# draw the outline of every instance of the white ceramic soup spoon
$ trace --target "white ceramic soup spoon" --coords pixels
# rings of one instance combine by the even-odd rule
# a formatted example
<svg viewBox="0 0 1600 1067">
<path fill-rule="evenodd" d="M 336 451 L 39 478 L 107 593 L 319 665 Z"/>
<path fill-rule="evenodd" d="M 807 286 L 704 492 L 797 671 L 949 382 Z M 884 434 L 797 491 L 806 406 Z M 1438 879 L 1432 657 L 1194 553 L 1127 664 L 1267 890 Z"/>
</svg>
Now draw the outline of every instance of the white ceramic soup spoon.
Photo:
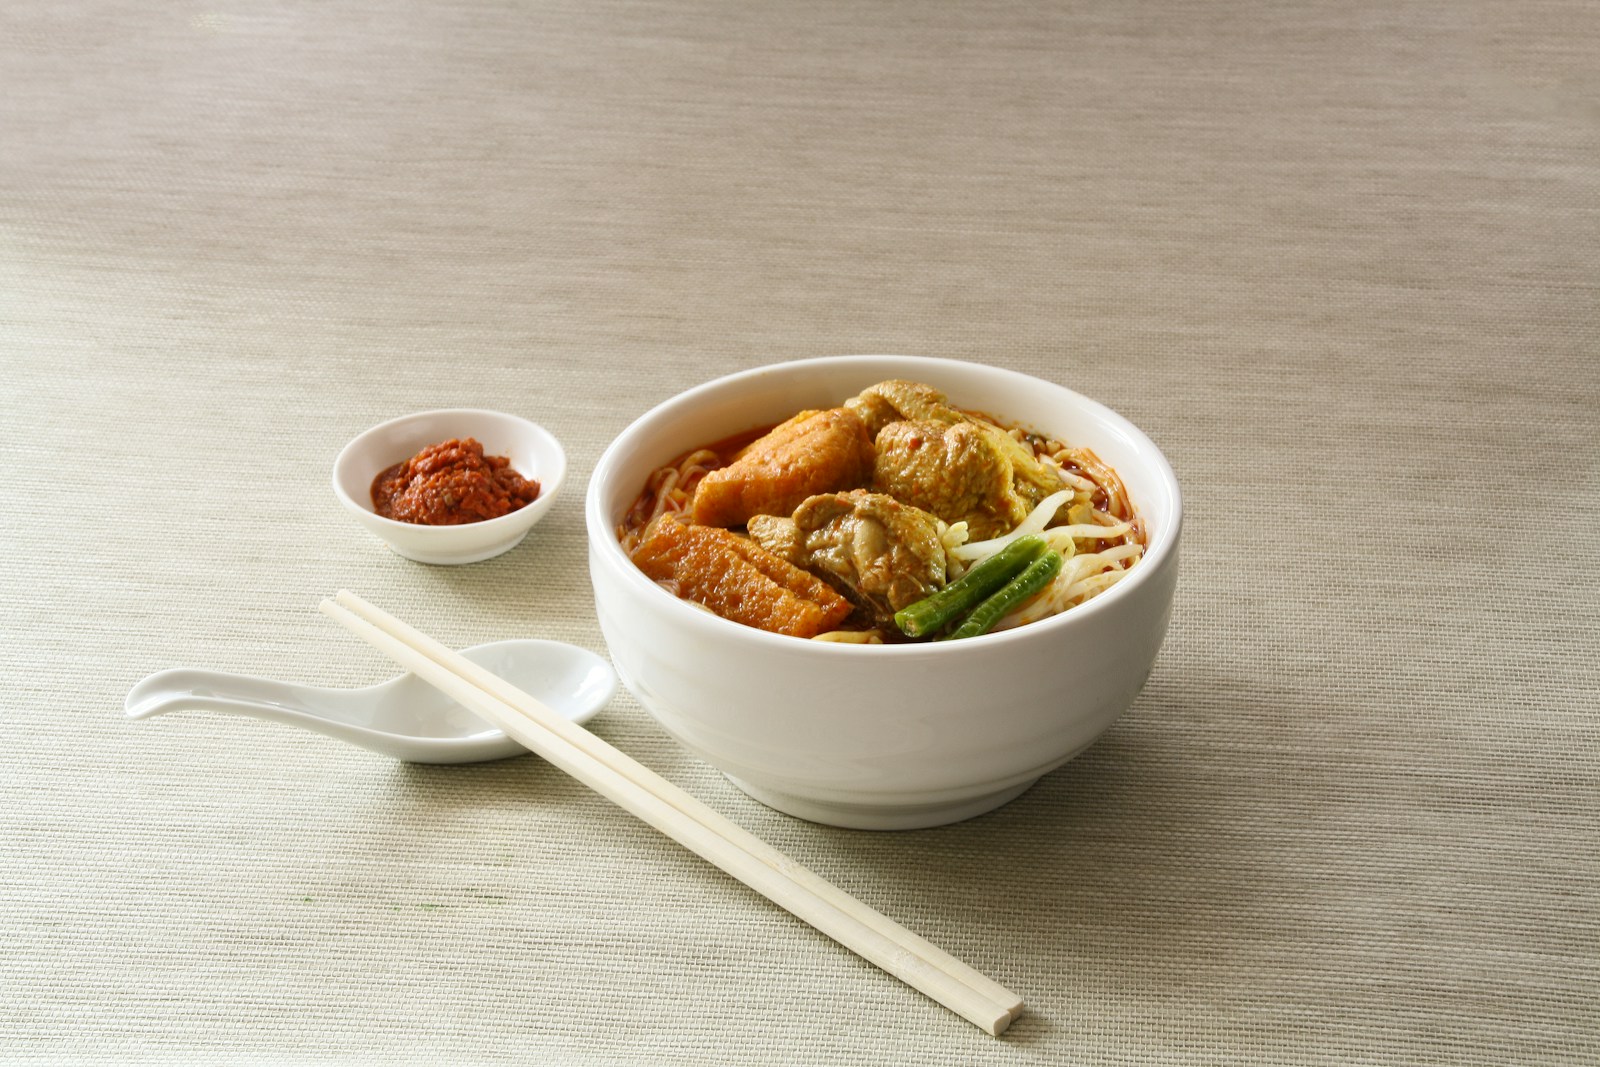
<svg viewBox="0 0 1600 1067">
<path fill-rule="evenodd" d="M 181 710 L 207 710 L 241 714 L 312 730 L 406 762 L 441 764 L 477 762 L 524 754 L 527 749 L 411 673 L 359 690 L 324 688 L 207 670 L 180 668 L 152 674 L 135 685 L 125 700 L 125 713 L 135 720 Z M 462 655 L 541 700 L 564 717 L 579 724 L 592 718 L 614 695 L 619 680 L 608 662 L 592 652 L 562 642 L 514 638 L 464 649 Z"/>
</svg>

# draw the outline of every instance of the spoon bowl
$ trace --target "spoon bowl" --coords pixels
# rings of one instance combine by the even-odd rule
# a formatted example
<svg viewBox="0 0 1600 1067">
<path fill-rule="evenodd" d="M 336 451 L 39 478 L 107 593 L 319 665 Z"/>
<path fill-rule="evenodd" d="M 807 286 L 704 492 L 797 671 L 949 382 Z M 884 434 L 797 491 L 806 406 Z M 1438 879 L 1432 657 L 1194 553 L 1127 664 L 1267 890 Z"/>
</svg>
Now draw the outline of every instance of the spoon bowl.
<svg viewBox="0 0 1600 1067">
<path fill-rule="evenodd" d="M 176 711 L 203 710 L 240 714 L 301 727 L 407 762 L 441 764 L 480 762 L 525 754 L 525 748 L 410 672 L 374 686 L 352 689 L 319 687 L 209 670 L 179 668 L 151 674 L 135 685 L 127 695 L 124 711 L 130 718 L 141 719 Z M 607 660 L 587 650 L 562 642 L 534 639 L 510 639 L 463 649 L 463 656 L 532 695 L 569 720 L 580 724 L 592 718 L 615 696 L 617 677 Z"/>
</svg>

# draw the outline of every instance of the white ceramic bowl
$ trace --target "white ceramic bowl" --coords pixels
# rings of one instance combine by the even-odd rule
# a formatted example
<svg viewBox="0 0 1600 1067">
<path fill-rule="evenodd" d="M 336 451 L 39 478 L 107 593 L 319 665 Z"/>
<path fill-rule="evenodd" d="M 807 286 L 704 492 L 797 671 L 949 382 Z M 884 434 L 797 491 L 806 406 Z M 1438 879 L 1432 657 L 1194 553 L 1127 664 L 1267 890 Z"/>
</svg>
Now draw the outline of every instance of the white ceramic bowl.
<svg viewBox="0 0 1600 1067">
<path fill-rule="evenodd" d="M 552 506 L 565 478 L 566 457 L 556 438 L 534 422 L 510 414 L 480 409 L 443 409 L 402 416 L 369 429 L 351 441 L 338 455 L 332 473 L 333 490 L 342 504 L 363 525 L 402 557 L 429 564 L 466 564 L 497 556 L 516 546 Z M 497 518 L 453 526 L 428 526 L 397 521 L 377 515 L 372 507 L 371 484 L 378 474 L 430 445 L 454 438 L 474 437 L 483 444 L 486 455 L 507 455 L 514 470 L 540 484 L 540 496 L 525 507 Z"/>
<path fill-rule="evenodd" d="M 940 825 L 980 814 L 1005 803 L 1085 748 L 1127 708 L 1141 689 L 1164 637 L 1176 582 L 1181 514 L 1180 490 L 1167 460 L 1145 435 L 1114 411 L 1058 385 L 987 365 L 915 357 L 862 356 L 822 358 L 759 368 L 698 386 L 659 405 L 629 426 L 601 456 L 585 500 L 598 619 L 622 681 L 666 730 L 757 800 L 793 816 L 851 828 L 894 829 Z M 833 407 L 874 382 L 902 377 L 933 384 L 960 407 L 978 410 L 1093 450 L 1119 474 L 1148 527 L 1148 552 L 1127 578 L 1082 606 L 1037 623 L 960 642 L 870 646 L 805 641 L 734 624 L 675 598 L 637 570 L 616 541 L 615 528 L 652 470 L 698 445 L 787 417 L 803 407 Z"/>
</svg>

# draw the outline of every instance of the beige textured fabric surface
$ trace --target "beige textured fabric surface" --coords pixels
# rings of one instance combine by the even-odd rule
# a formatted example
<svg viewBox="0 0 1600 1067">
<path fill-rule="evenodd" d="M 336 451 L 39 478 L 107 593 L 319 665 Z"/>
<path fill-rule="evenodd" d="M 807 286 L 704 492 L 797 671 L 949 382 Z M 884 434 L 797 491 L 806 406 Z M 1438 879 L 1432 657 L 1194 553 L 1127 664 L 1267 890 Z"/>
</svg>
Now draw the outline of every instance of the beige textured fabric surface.
<svg viewBox="0 0 1600 1067">
<path fill-rule="evenodd" d="M 0 6 L 0 595 L 5 603 L 0 681 L 0 1062 L 1078 1063 L 1592 1063 L 1600 1058 L 1600 330 L 1600 14 L 1592 3 L 802 5 L 189 0 L 167 4 Z M 1187 491 L 1186 557 L 1170 637 L 1144 695 L 1101 744 L 999 812 L 952 828 L 888 835 L 822 829 L 763 810 L 677 748 L 623 695 L 596 731 L 819 872 L 1024 994 L 1032 1009 L 998 1042 L 867 965 L 532 758 L 459 769 L 405 766 L 286 728 L 199 713 L 129 724 L 121 697 L 144 673 L 185 664 L 352 685 L 391 673 L 313 607 L 347 585 L 455 644 L 532 634 L 603 649 L 589 599 L 579 497 L 598 452 L 636 414 L 692 381 L 769 361 L 840 352 L 908 352 L 993 362 L 1072 385 L 1133 417 L 1166 449 Z M 353 526 L 326 488 L 333 453 L 360 428 L 408 410 L 458 405 L 502 407 L 543 421 L 570 450 L 571 491 L 527 544 L 496 561 L 453 570 L 405 563 Z"/>
</svg>

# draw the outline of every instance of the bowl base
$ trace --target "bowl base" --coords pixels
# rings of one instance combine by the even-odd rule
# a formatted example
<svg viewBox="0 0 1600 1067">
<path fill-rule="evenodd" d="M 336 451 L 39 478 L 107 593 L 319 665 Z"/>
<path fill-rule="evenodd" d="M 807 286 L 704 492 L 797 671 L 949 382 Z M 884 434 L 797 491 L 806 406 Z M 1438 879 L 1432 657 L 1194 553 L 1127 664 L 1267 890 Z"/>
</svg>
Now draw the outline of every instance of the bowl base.
<svg viewBox="0 0 1600 1067">
<path fill-rule="evenodd" d="M 852 829 L 875 830 L 911 830 L 947 825 L 987 813 L 1018 797 L 1038 780 L 1034 779 L 995 792 L 951 802 L 886 806 L 826 803 L 763 788 L 726 774 L 730 782 L 751 798 L 781 813 L 816 823 Z"/>
<path fill-rule="evenodd" d="M 397 555 L 416 562 L 433 565 L 459 565 L 479 562 L 499 556 L 520 545 L 527 535 L 527 530 L 513 540 L 499 543 L 485 548 L 459 553 L 433 553 L 402 548 L 392 543 L 384 542 Z"/>
</svg>

